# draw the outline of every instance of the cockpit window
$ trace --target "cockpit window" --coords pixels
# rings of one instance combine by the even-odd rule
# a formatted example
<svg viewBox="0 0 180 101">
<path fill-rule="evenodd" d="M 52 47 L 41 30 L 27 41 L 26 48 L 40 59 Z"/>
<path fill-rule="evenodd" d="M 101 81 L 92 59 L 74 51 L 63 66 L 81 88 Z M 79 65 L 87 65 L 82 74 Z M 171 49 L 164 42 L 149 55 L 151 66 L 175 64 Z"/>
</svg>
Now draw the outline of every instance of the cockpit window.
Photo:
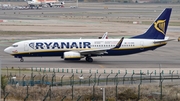
<svg viewBox="0 0 180 101">
<path fill-rule="evenodd" d="M 12 47 L 18 47 L 18 45 L 12 45 Z"/>
</svg>

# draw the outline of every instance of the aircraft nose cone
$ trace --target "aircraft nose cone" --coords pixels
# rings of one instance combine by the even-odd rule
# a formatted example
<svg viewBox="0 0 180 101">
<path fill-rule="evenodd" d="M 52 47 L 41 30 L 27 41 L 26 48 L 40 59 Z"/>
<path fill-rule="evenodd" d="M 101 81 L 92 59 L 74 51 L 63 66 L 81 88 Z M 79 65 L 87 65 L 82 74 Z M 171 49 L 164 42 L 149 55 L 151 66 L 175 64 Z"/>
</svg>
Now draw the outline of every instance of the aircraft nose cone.
<svg viewBox="0 0 180 101">
<path fill-rule="evenodd" d="M 11 54 L 11 50 L 9 46 L 8 48 L 4 49 L 4 53 L 5 52 L 9 54 Z"/>
</svg>

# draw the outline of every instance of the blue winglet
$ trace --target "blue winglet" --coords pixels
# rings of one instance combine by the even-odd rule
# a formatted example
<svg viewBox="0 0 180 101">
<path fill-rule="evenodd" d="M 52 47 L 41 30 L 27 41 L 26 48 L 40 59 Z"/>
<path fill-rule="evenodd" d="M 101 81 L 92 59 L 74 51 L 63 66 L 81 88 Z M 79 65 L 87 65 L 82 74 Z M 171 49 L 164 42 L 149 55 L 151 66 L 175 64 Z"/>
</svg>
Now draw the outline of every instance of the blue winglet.
<svg viewBox="0 0 180 101">
<path fill-rule="evenodd" d="M 113 48 L 120 48 L 122 43 L 124 39 L 124 37 L 122 37 L 120 41 L 119 39 L 119 41 L 115 47 Z"/>
</svg>

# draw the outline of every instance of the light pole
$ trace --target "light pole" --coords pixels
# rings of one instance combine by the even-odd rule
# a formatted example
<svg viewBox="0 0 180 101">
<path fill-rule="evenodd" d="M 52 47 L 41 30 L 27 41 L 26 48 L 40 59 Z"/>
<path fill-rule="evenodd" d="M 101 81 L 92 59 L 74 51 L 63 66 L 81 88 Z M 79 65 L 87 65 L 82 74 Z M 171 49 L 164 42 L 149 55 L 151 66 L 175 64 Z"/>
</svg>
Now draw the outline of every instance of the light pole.
<svg viewBox="0 0 180 101">
<path fill-rule="evenodd" d="M 105 101 L 105 87 L 101 88 L 101 89 L 103 92 L 103 101 Z"/>
<path fill-rule="evenodd" d="M 76 5 L 78 8 L 78 0 L 77 1 L 77 5 Z"/>
</svg>

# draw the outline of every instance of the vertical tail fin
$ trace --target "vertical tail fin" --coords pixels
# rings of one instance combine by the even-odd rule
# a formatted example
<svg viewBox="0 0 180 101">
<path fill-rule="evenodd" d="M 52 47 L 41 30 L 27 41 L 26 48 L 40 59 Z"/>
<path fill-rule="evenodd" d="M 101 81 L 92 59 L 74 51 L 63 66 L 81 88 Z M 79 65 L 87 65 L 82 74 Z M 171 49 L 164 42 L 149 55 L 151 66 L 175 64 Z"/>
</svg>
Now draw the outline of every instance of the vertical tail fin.
<svg viewBox="0 0 180 101">
<path fill-rule="evenodd" d="M 147 31 L 143 34 L 136 36 L 132 37 L 132 38 L 136 38 L 151 39 L 164 39 L 166 34 L 167 29 L 169 22 L 170 17 L 172 9 L 173 8 L 166 8 L 160 15 L 153 23 Z"/>
</svg>

